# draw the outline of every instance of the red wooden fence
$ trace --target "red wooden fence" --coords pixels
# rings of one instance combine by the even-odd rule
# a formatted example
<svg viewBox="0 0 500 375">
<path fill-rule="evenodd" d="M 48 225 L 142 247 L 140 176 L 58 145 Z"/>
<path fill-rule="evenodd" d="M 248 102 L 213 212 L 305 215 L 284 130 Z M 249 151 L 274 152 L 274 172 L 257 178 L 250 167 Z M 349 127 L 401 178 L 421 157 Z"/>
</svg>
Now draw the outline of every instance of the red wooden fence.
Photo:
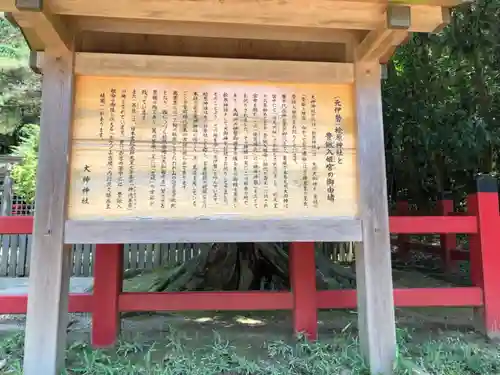
<svg viewBox="0 0 500 375">
<path fill-rule="evenodd" d="M 290 263 L 290 272 L 292 291 L 268 292 L 173 292 L 151 293 L 122 293 L 122 245 L 98 245 L 96 251 L 95 273 L 93 294 L 74 294 L 69 297 L 69 312 L 92 312 L 92 344 L 97 347 L 106 347 L 114 344 L 119 330 L 119 313 L 126 311 L 175 311 L 200 310 L 292 310 L 294 332 L 304 332 L 311 338 L 315 338 L 317 333 L 317 309 L 357 308 L 356 290 L 339 290 L 317 291 L 315 283 L 314 247 L 312 243 L 295 243 L 291 246 Z M 498 195 L 496 181 L 489 176 L 480 176 L 477 181 L 478 193 L 470 194 L 468 200 L 468 211 L 466 216 L 390 216 L 390 229 L 392 233 L 404 234 L 431 234 L 438 233 L 444 235 L 463 233 L 470 235 L 470 265 L 473 287 L 394 289 L 395 306 L 404 307 L 447 306 L 473 306 L 483 325 L 480 329 L 490 336 L 498 335 L 500 328 L 500 275 L 496 261 L 500 254 L 497 250 L 500 238 L 500 221 Z M 0 232 L 8 234 L 31 234 L 33 222 L 31 217 L 0 217 Z M 26 313 L 27 295 L 0 296 L 0 313 Z M 450 236 L 445 249 L 454 246 Z"/>
</svg>

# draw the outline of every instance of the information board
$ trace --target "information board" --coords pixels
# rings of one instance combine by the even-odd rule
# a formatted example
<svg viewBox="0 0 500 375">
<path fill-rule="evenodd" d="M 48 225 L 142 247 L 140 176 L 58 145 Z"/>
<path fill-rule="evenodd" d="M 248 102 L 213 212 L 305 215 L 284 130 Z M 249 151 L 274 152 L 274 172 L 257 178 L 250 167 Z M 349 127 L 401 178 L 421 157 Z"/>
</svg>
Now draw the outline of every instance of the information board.
<svg viewBox="0 0 500 375">
<path fill-rule="evenodd" d="M 78 76 L 76 83 L 68 217 L 73 220 L 86 219 L 166 218 L 183 219 L 204 217 L 273 218 L 301 218 L 343 216 L 357 216 L 356 162 L 353 97 L 353 88 L 349 85 L 315 84 L 274 84 L 261 82 L 207 81 L 196 80 L 100 77 Z"/>
</svg>

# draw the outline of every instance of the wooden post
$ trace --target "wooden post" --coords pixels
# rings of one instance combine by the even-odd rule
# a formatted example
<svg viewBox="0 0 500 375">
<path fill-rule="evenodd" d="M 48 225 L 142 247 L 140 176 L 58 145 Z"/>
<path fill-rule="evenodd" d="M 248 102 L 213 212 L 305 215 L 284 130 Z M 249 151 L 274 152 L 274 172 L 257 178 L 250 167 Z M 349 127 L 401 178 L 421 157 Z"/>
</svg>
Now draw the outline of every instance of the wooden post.
<svg viewBox="0 0 500 375">
<path fill-rule="evenodd" d="M 380 67 L 377 61 L 362 62 L 358 61 L 355 64 L 355 90 L 358 142 L 358 160 L 360 216 L 362 220 L 363 242 L 362 246 L 357 247 L 356 262 L 359 336 L 362 352 L 373 374 L 390 375 L 392 371 L 396 353 L 395 319 L 392 278 L 385 162 L 381 92 Z"/>
<path fill-rule="evenodd" d="M 291 286 L 293 297 L 293 325 L 294 333 L 304 333 L 308 339 L 315 340 L 317 337 L 317 318 L 316 295 L 316 277 L 315 254 L 315 246 L 313 242 L 301 243 L 295 242 L 290 244 L 290 268 Z"/>
<path fill-rule="evenodd" d="M 480 175 L 477 179 L 477 193 L 469 195 L 467 205 L 468 211 L 472 214 L 477 216 L 478 224 L 478 233 L 470 236 L 470 270 L 472 282 L 483 289 L 483 307 L 474 309 L 474 321 L 477 329 L 487 335 L 491 339 L 500 340 L 500 274 L 497 268 L 500 258 L 498 250 L 498 229 L 500 225 L 498 189 L 496 177 L 488 175 Z"/>
<path fill-rule="evenodd" d="M 109 245 L 96 245 L 94 268 L 94 288 L 93 292 L 94 306 L 92 313 L 92 345 L 99 348 L 113 346 L 116 342 L 120 329 L 120 316 L 118 303 L 119 295 L 122 291 L 123 275 L 123 262 L 124 248 L 122 244 L 113 244 Z"/>
<path fill-rule="evenodd" d="M 445 234 L 441 234 L 440 237 L 441 257 L 443 269 L 444 273 L 449 273 L 452 271 L 453 263 L 451 256 L 452 251 L 457 248 L 456 234 L 452 233 Z M 438 202 L 438 209 L 440 214 L 444 216 L 448 216 L 449 214 L 454 212 L 454 205 L 452 197 L 450 192 L 443 192 L 441 198 Z"/>
<path fill-rule="evenodd" d="M 37 206 L 34 219 L 33 243 L 29 284 L 24 362 L 24 375 L 59 375 L 64 363 L 67 323 L 68 295 L 71 261 L 71 247 L 64 245 L 64 228 L 67 206 L 69 153 L 70 146 L 72 113 L 74 52 L 64 51 L 58 53 L 53 50 L 45 50 L 45 67 L 42 87 L 43 95 L 36 198 Z"/>
<path fill-rule="evenodd" d="M 1 211 L 0 216 L 12 216 L 12 204 L 13 186 L 12 179 L 10 175 L 10 166 L 7 166 L 6 173 L 4 178 Z"/>
</svg>

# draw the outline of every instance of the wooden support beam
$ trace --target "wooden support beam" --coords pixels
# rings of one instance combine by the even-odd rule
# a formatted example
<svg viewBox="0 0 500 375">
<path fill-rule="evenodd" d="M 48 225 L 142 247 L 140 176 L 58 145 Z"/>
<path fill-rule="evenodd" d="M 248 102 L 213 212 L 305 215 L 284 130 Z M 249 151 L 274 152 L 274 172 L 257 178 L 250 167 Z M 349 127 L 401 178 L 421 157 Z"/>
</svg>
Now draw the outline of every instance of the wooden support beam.
<svg viewBox="0 0 500 375">
<path fill-rule="evenodd" d="M 41 74 L 42 72 L 43 59 L 44 53 L 42 52 L 32 51 L 30 52 L 29 61 L 29 66 L 31 70 L 37 74 Z"/>
<path fill-rule="evenodd" d="M 377 61 L 362 62 L 358 60 L 355 64 L 355 106 L 357 110 L 358 150 L 359 192 L 360 216 L 362 220 L 362 246 L 356 247 L 356 265 L 359 335 L 362 352 L 368 363 L 372 374 L 391 375 L 396 354 L 395 315 L 393 293 L 386 180 L 381 91 L 380 66 Z"/>
<path fill-rule="evenodd" d="M 394 52 L 395 48 L 403 42 L 407 38 L 409 29 L 411 25 L 411 9 L 407 6 L 394 6 L 390 5 L 387 9 L 385 22 L 379 26 L 376 30 L 371 31 L 359 45 L 355 50 L 355 56 L 358 61 L 362 61 L 383 60 L 387 61 L 388 57 Z"/>
<path fill-rule="evenodd" d="M 112 3 L 99 0 L 53 0 L 49 3 L 56 14 L 71 16 L 100 17 L 106 17 L 118 19 L 148 20 L 234 24 L 258 26 L 278 26 L 301 27 L 353 30 L 374 30 L 382 20 L 384 12 L 387 6 L 387 2 L 378 0 L 371 1 L 325 0 L 316 0 L 312 6 L 307 0 L 300 0 L 296 2 L 285 2 L 274 0 L 268 1 L 265 6 L 258 2 L 251 2 L 244 0 L 236 0 L 231 2 L 215 0 L 202 0 L 194 2 L 189 2 L 181 0 L 170 0 L 167 5 L 163 0 L 138 1 L 134 0 L 116 0 Z M 433 1 L 430 5 L 425 2 L 415 5 L 411 4 L 412 14 L 416 20 L 411 31 L 422 32 L 431 32 L 437 25 L 435 21 L 437 14 L 441 12 L 441 5 Z"/>
<path fill-rule="evenodd" d="M 313 42 L 350 43 L 354 41 L 359 41 L 362 32 L 355 30 L 334 30 L 316 27 L 296 27 L 242 24 L 229 23 L 172 21 L 158 20 L 125 19 L 106 17 L 94 17 L 71 17 L 79 30 L 112 33 L 129 33 L 149 35 L 192 36 L 211 38 L 223 38 L 290 41 Z"/>
<path fill-rule="evenodd" d="M 243 80 L 259 80 L 279 82 L 342 83 L 353 83 L 353 65 L 349 63 L 309 62 L 299 61 L 283 61 L 244 59 L 212 58 L 173 56 L 156 56 L 113 54 L 87 53 L 77 53 L 75 67 L 76 74 L 83 75 L 112 76 L 129 76 L 185 78 Z M 259 69 L 254 68 L 258 65 Z"/>
<path fill-rule="evenodd" d="M 50 49 L 53 51 L 70 50 L 74 38 L 73 33 L 69 26 L 62 20 L 60 16 L 54 15 L 50 8 L 40 0 L 15 0 L 16 11 L 12 12 L 12 16 L 16 21 L 19 26 L 23 29 L 32 29 L 37 38 L 43 43 L 43 47 L 37 47 L 37 50 L 42 49 Z M 30 39 L 28 34 L 26 36 L 30 44 Z"/>
<path fill-rule="evenodd" d="M 63 367 L 66 339 L 69 281 L 71 269 L 71 247 L 64 244 L 64 225 L 67 211 L 68 173 L 71 138 L 71 131 L 73 100 L 73 83 L 74 51 L 68 51 L 62 54 L 58 51 L 47 50 L 44 57 L 46 64 L 42 85 L 43 99 L 42 104 L 40 145 L 36 195 L 37 207 L 34 218 L 33 245 L 31 254 L 24 361 L 24 375 L 59 375 Z"/>
</svg>

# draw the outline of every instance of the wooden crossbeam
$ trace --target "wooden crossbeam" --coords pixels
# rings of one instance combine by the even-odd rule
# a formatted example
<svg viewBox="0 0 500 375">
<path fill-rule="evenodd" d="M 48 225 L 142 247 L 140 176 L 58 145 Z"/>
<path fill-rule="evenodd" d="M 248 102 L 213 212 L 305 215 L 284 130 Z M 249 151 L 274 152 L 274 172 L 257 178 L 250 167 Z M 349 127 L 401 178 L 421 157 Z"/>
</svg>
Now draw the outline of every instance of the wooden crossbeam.
<svg viewBox="0 0 500 375">
<path fill-rule="evenodd" d="M 54 15 L 47 5 L 43 3 L 43 0 L 15 0 L 16 11 L 11 13 L 11 16 L 24 31 L 30 45 L 35 50 L 43 50 L 47 49 L 56 50 L 66 50 L 70 49 L 73 42 L 74 34 L 72 31 L 61 18 L 60 16 Z M 34 43 L 29 40 L 36 38 Z"/>
<path fill-rule="evenodd" d="M 364 40 L 359 44 L 355 50 L 356 61 L 377 61 L 386 60 L 388 56 L 392 54 L 395 48 L 405 40 L 408 36 L 408 31 L 411 26 L 411 10 L 409 6 L 388 6 L 386 13 L 385 22 L 376 29 L 368 33 Z"/>
</svg>

